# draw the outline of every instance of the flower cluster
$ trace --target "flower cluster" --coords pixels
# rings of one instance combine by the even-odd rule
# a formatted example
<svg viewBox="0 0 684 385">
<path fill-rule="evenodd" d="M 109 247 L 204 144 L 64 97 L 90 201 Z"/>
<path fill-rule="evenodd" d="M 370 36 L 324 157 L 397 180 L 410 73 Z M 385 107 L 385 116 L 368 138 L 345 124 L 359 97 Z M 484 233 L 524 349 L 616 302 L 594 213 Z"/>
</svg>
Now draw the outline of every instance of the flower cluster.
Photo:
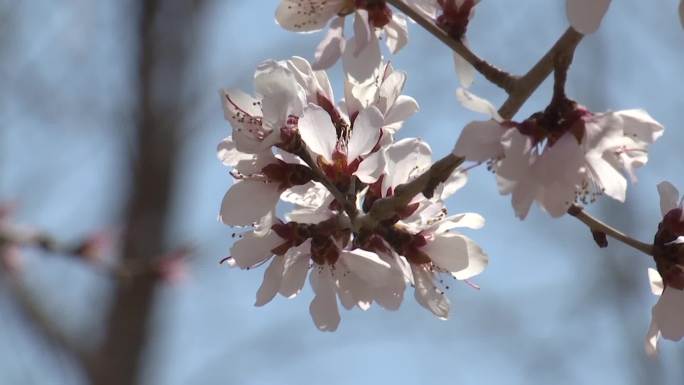
<svg viewBox="0 0 684 385">
<path fill-rule="evenodd" d="M 406 75 L 381 61 L 369 81 L 357 82 L 348 74 L 344 89 L 345 99 L 337 105 L 326 72 L 315 71 L 305 59 L 294 57 L 289 60 L 263 62 L 255 73 L 255 97 L 236 90 L 224 90 L 220 92 L 226 119 L 232 124 L 232 135 L 219 144 L 218 155 L 236 181 L 225 195 L 220 212 L 220 220 L 227 225 L 247 227 L 232 247 L 227 263 L 246 270 L 268 263 L 256 302 L 257 307 L 266 304 L 278 293 L 289 298 L 300 293 L 308 274 L 315 296 L 310 306 L 311 315 L 319 330 L 335 331 L 340 321 L 337 300 L 348 310 L 355 306 L 365 310 L 374 302 L 387 309 L 397 309 L 402 301 L 406 285 L 414 286 L 416 300 L 440 318 L 447 318 L 450 305 L 439 276 L 443 273 L 462 281 L 481 273 L 487 264 L 487 256 L 473 241 L 452 230 L 461 227 L 477 229 L 483 226 L 484 218 L 472 213 L 449 215 L 443 201 L 466 183 L 466 173 L 457 170 L 436 187 L 431 197 L 418 194 L 410 198 L 408 203 L 377 223 L 367 220 L 376 202 L 392 198 L 405 185 L 430 168 L 432 163 L 430 146 L 418 139 L 393 139 L 403 122 L 419 109 L 415 100 L 402 94 Z M 278 202 L 283 202 L 292 209 L 280 217 Z"/>
<path fill-rule="evenodd" d="M 656 141 L 663 133 L 663 127 L 644 111 L 635 109 L 600 113 L 593 113 L 576 102 L 565 98 L 555 98 L 545 110 L 534 114 L 520 123 L 502 119 L 490 103 L 460 88 L 458 95 L 462 103 L 472 110 L 489 114 L 490 120 L 472 122 L 465 127 L 454 149 L 454 154 L 476 162 L 488 162 L 489 167 L 496 175 L 498 188 L 501 194 L 512 196 L 512 203 L 516 216 L 522 219 L 526 217 L 533 202 L 538 202 L 542 208 L 555 218 L 563 215 L 573 203 L 588 204 L 604 194 L 623 203 L 626 197 L 627 181 L 623 173 L 627 174 L 632 181 L 636 181 L 635 169 L 645 164 L 648 159 L 648 146 Z"/>
</svg>

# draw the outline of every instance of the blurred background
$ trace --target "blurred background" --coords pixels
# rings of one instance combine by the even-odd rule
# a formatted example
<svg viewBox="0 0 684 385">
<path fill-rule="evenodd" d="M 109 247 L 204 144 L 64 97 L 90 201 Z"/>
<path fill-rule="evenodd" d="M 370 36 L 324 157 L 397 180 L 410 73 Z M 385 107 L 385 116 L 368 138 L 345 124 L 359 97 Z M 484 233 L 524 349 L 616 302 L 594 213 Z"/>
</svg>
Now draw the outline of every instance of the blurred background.
<svg viewBox="0 0 684 385">
<path fill-rule="evenodd" d="M 109 234 L 113 251 L 94 263 L 85 251 L 69 257 L 69 247 L 25 247 L 18 256 L 5 250 L 5 268 L 0 275 L 0 384 L 363 384 L 684 384 L 684 345 L 664 342 L 657 359 L 646 358 L 642 344 L 656 299 L 650 292 L 645 268 L 653 265 L 651 259 L 613 241 L 607 249 L 596 248 L 587 229 L 568 216 L 554 221 L 535 207 L 525 223 L 514 218 L 509 197 L 499 197 L 493 177 L 482 167 L 471 172 L 470 183 L 448 202 L 451 212 L 476 211 L 489 221 L 484 229 L 467 233 L 491 255 L 490 268 L 474 281 L 483 288 L 477 292 L 466 285 L 451 286 L 452 316 L 441 322 L 415 303 L 411 290 L 400 310 L 344 311 L 338 332 L 319 333 L 309 317 L 310 287 L 292 301 L 279 297 L 263 308 L 252 307 L 263 272 L 231 270 L 217 262 L 228 253 L 234 230 L 216 221 L 220 202 L 232 179 L 216 158 L 215 145 L 229 133 L 217 92 L 220 87 L 239 87 L 251 93 L 254 67 L 264 59 L 298 55 L 311 59 L 321 34 L 296 35 L 278 28 L 272 17 L 279 1 L 181 0 L 64 0 L 0 0 L 0 205 L 15 207 L 2 223 L 42 230 L 67 245 L 88 245 L 94 234 Z M 650 242 L 660 217 L 656 184 L 666 178 L 684 190 L 681 120 L 684 49 L 684 35 L 676 14 L 677 1 L 614 1 L 599 31 L 581 42 L 570 73 L 568 95 L 595 111 L 643 107 L 667 128 L 665 136 L 652 147 L 648 166 L 639 171 L 640 181 L 628 191 L 627 205 L 603 199 L 588 211 L 641 240 Z M 458 85 L 449 49 L 415 25 L 410 25 L 410 44 L 390 60 L 409 75 L 405 93 L 418 99 L 422 111 L 407 121 L 399 136 L 425 138 L 438 158 L 450 151 L 463 125 L 480 117 L 457 105 L 454 92 Z M 482 1 L 467 34 L 474 51 L 493 63 L 517 74 L 526 72 L 567 28 L 563 0 Z M 519 120 L 545 107 L 552 90 L 548 80 L 516 116 Z M 506 95 L 479 77 L 473 91 L 499 105 Z M 143 273 L 121 277 L 106 270 L 115 257 Z M 342 96 L 341 67 L 329 71 L 337 96 Z"/>
</svg>

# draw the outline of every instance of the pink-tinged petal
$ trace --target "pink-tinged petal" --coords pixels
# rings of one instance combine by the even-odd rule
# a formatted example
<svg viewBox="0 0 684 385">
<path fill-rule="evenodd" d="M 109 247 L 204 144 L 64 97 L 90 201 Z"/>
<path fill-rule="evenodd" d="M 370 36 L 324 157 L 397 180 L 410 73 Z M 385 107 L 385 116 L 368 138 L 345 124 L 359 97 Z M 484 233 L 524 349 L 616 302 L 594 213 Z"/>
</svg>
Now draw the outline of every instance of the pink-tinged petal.
<svg viewBox="0 0 684 385">
<path fill-rule="evenodd" d="M 329 114 L 322 108 L 313 104 L 309 104 L 298 121 L 298 127 L 301 138 L 306 144 L 310 150 L 316 154 L 321 156 L 329 162 L 332 162 L 332 154 L 335 149 L 337 142 L 337 137 L 336 130 L 332 122 Z"/>
<path fill-rule="evenodd" d="M 340 58 L 344 49 L 346 42 L 344 38 L 344 17 L 336 17 L 331 21 L 328 31 L 322 41 L 320 42 L 315 51 L 315 61 L 312 65 L 313 70 L 321 70 L 329 68 L 337 62 Z"/>
<path fill-rule="evenodd" d="M 405 17 L 396 13 L 393 13 L 392 18 L 388 24 L 384 28 L 386 39 L 386 43 L 388 48 L 392 54 L 396 54 L 400 50 L 408 43 L 408 30 L 407 21 Z"/>
<path fill-rule="evenodd" d="M 350 310 L 355 306 L 357 306 L 364 311 L 368 309 L 372 300 L 370 297 L 371 290 L 368 290 L 367 284 L 360 279 L 357 275 L 349 273 L 336 274 L 337 282 L 337 294 L 341 304 L 345 309 Z"/>
<path fill-rule="evenodd" d="M 452 153 L 457 156 L 462 157 L 469 161 L 480 162 L 501 157 L 504 153 L 504 149 L 501 143 L 502 137 L 507 130 L 493 119 L 486 121 L 475 121 L 471 122 L 464 127 Z"/>
<path fill-rule="evenodd" d="M 663 294 L 664 288 L 664 283 L 658 271 L 652 268 L 648 268 L 648 276 L 651 290 L 653 294 L 659 296 Z"/>
<path fill-rule="evenodd" d="M 383 123 L 383 117 L 381 112 L 375 107 L 371 106 L 361 111 L 354 122 L 353 129 L 347 147 L 347 157 L 349 162 L 370 152 L 375 146 L 379 140 Z"/>
<path fill-rule="evenodd" d="M 394 124 L 403 122 L 414 114 L 419 110 L 419 106 L 417 102 L 414 98 L 404 95 L 399 95 L 387 113 L 385 117 L 384 125 L 388 126 Z"/>
<path fill-rule="evenodd" d="M 376 78 L 380 75 L 380 71 L 382 60 L 377 38 L 371 35 L 371 40 L 358 50 L 358 43 L 356 39 L 348 39 L 343 54 L 343 68 L 349 80 L 356 84 L 362 84 Z M 354 54 L 356 50 L 359 54 Z"/>
<path fill-rule="evenodd" d="M 464 236 L 453 233 L 445 233 L 435 235 L 434 240 L 430 241 L 421 250 L 428 255 L 434 264 L 450 272 L 455 273 L 468 267 L 468 245 Z"/>
<path fill-rule="evenodd" d="M 660 198 L 660 202 L 661 212 L 664 217 L 669 211 L 678 207 L 679 205 L 679 192 L 675 186 L 667 181 L 665 181 L 658 184 L 657 188 L 659 193 Z"/>
<path fill-rule="evenodd" d="M 459 78 L 461 85 L 465 88 L 469 88 L 473 83 L 475 78 L 476 72 L 475 68 L 467 61 L 461 56 L 455 52 L 453 54 L 453 60 L 456 72 Z"/>
<path fill-rule="evenodd" d="M 325 267 L 319 270 L 315 265 L 310 276 L 310 283 L 313 289 L 315 296 L 310 305 L 309 309 L 313 320 L 318 329 L 322 331 L 335 331 L 340 323 L 340 318 L 335 291 L 335 283 L 329 268 Z"/>
<path fill-rule="evenodd" d="M 246 233 L 243 237 L 234 243 L 230 250 L 230 255 L 237 266 L 243 269 L 248 269 L 256 266 L 262 263 L 273 255 L 271 250 L 285 241 L 274 232 L 269 231 L 265 236 L 259 236 L 253 232 Z"/>
<path fill-rule="evenodd" d="M 317 224 L 324 221 L 329 219 L 335 215 L 329 209 L 321 207 L 314 210 L 310 209 L 311 208 L 297 209 L 293 210 L 286 214 L 286 220 L 296 222 L 303 224 Z"/>
<path fill-rule="evenodd" d="M 339 258 L 352 274 L 356 275 L 367 284 L 372 287 L 379 287 L 384 286 L 391 276 L 392 270 L 390 265 L 382 259 L 375 253 L 360 249 L 356 249 L 349 251 L 342 251 Z"/>
<path fill-rule="evenodd" d="M 414 281 L 414 286 L 415 290 L 414 295 L 417 302 L 422 306 L 431 312 L 440 319 L 445 320 L 448 318 L 449 308 L 450 304 L 448 299 L 441 290 L 437 289 L 433 281 L 433 273 L 427 271 L 419 266 L 411 265 L 411 268 Z"/>
<path fill-rule="evenodd" d="M 605 194 L 623 203 L 626 197 L 627 181 L 625 177 L 607 162 L 601 158 L 590 158 L 588 160 L 591 171 L 597 178 L 601 185 Z"/>
<path fill-rule="evenodd" d="M 275 14 L 276 22 L 282 27 L 287 30 L 295 32 L 312 32 L 322 29 L 329 20 L 342 10 L 345 0 L 329 0 L 325 2 L 314 0 L 281 0 Z"/>
<path fill-rule="evenodd" d="M 362 9 L 357 9 L 354 20 L 353 25 L 354 30 L 354 34 L 353 41 L 354 39 L 353 54 L 354 56 L 358 56 L 362 50 L 366 48 L 367 45 L 371 43 L 373 31 L 372 30 L 369 21 L 369 16 L 367 11 Z"/>
<path fill-rule="evenodd" d="M 472 111 L 488 115 L 493 119 L 499 122 L 503 121 L 496 108 L 488 101 L 484 99 L 477 96 L 464 88 L 458 88 L 456 92 L 456 96 L 458 101 L 466 108 Z"/>
<path fill-rule="evenodd" d="M 306 96 L 303 88 L 299 85 L 295 76 L 285 63 L 268 60 L 259 65 L 256 70 L 254 79 L 256 92 L 262 96 L 261 107 L 263 114 L 263 125 L 271 129 L 279 129 L 284 126 L 289 115 L 299 116 L 301 113 L 306 101 Z"/>
<path fill-rule="evenodd" d="M 232 226 L 246 226 L 258 221 L 274 209 L 279 197 L 280 193 L 277 188 L 277 184 L 266 183 L 257 181 L 245 180 L 233 184 L 224 197 L 222 203 L 219 217 L 222 223 Z"/>
<path fill-rule="evenodd" d="M 260 307 L 270 302 L 275 296 L 277 294 L 281 284 L 284 265 L 284 258 L 280 256 L 276 256 L 271 262 L 266 270 L 265 270 L 262 284 L 258 290 L 256 296 L 255 306 Z"/>
<path fill-rule="evenodd" d="M 253 154 L 244 153 L 238 150 L 236 144 L 231 137 L 227 137 L 221 141 L 217 147 L 217 156 L 220 161 L 226 166 L 233 167 L 243 160 L 251 159 L 255 158 Z"/>
<path fill-rule="evenodd" d="M 653 357 L 657 355 L 658 351 L 658 341 L 660 337 L 660 331 L 658 326 L 653 319 L 649 327 L 646 337 L 645 342 L 645 351 L 648 356 Z"/>
<path fill-rule="evenodd" d="M 669 287 L 665 289 L 658 302 L 653 309 L 653 321 L 658 325 L 661 334 L 663 338 L 673 341 L 680 341 L 684 336 L 684 291 Z"/>
<path fill-rule="evenodd" d="M 362 182 L 366 184 L 370 184 L 375 183 L 384 172 L 385 171 L 386 163 L 385 155 L 384 151 L 376 151 L 365 158 L 359 165 L 357 169 L 353 174 Z"/>
<path fill-rule="evenodd" d="M 300 245 L 296 247 L 289 249 L 283 257 L 284 261 L 284 268 L 282 276 L 282 282 L 279 290 L 280 294 L 288 298 L 292 298 L 299 294 L 303 287 L 309 270 L 310 254 L 311 241 L 308 239 Z"/>
<path fill-rule="evenodd" d="M 599 27 L 604 16 L 607 11 L 610 4 L 610 0 L 567 0 L 566 5 L 567 16 L 571 26 L 577 31 L 583 34 L 590 34 L 595 32 Z"/>
</svg>

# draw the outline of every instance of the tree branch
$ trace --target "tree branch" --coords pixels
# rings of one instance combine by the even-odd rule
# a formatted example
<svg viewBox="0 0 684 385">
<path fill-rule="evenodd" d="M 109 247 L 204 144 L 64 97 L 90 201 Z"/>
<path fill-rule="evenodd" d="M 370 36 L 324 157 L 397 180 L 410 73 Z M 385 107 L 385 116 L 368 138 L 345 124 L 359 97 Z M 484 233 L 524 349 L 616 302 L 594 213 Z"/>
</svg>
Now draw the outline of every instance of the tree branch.
<svg viewBox="0 0 684 385">
<path fill-rule="evenodd" d="M 502 70 L 482 59 L 469 49 L 462 41 L 454 39 L 432 21 L 425 17 L 403 1 L 401 0 L 386 0 L 391 4 L 419 24 L 426 30 L 445 44 L 469 63 L 490 82 L 503 89 L 510 94 L 513 92 L 517 84 L 517 77 Z"/>
<path fill-rule="evenodd" d="M 550 74 L 553 71 L 558 55 L 572 55 L 577 46 L 584 36 L 572 28 L 568 28 L 564 34 L 560 37 L 549 51 L 522 77 L 517 80 L 512 92 L 499 110 L 499 114 L 505 119 L 511 119 L 532 94 Z"/>
<path fill-rule="evenodd" d="M 636 240 L 614 228 L 604 223 L 585 212 L 583 208 L 577 205 L 572 205 L 568 210 L 568 214 L 573 216 L 589 227 L 592 232 L 598 232 L 603 233 L 611 237 L 624 243 L 629 246 L 638 250 L 648 255 L 653 255 L 653 246 Z"/>
<path fill-rule="evenodd" d="M 410 182 L 397 186 L 394 195 L 390 197 L 380 199 L 374 202 L 369 212 L 365 215 L 359 216 L 357 221 L 355 221 L 354 226 L 356 230 L 362 229 L 371 230 L 378 226 L 383 221 L 392 218 L 399 211 L 406 207 L 414 197 L 420 193 L 429 198 L 432 197 L 437 186 L 448 178 L 457 167 L 463 163 L 464 159 L 451 154 L 449 154 L 433 164 L 431 167 L 418 177 Z"/>
</svg>

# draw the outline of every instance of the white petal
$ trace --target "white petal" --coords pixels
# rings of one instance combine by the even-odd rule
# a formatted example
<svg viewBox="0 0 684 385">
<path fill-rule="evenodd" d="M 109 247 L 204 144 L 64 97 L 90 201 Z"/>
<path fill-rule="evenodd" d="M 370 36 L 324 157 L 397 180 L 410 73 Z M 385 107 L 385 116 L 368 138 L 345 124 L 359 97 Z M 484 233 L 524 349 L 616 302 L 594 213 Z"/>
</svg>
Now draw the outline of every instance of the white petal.
<svg viewBox="0 0 684 385">
<path fill-rule="evenodd" d="M 332 154 L 335 149 L 337 141 L 337 137 L 336 130 L 331 120 L 330 116 L 325 110 L 318 106 L 313 104 L 309 104 L 298 121 L 298 128 L 301 137 L 311 151 L 325 158 L 328 162 L 332 162 Z"/>
<path fill-rule="evenodd" d="M 496 108 L 488 101 L 475 95 L 469 91 L 463 88 L 458 88 L 456 92 L 456 96 L 459 102 L 466 108 L 472 111 L 488 115 L 493 119 L 499 122 L 503 121 Z"/>
<path fill-rule="evenodd" d="M 468 253 L 468 266 L 464 269 L 451 274 L 458 280 L 467 280 L 482 273 L 488 265 L 489 258 L 485 252 L 473 241 L 467 237 L 463 237 L 467 245 Z"/>
<path fill-rule="evenodd" d="M 658 184 L 657 188 L 659 193 L 660 199 L 661 214 L 664 216 L 670 211 L 678 207 L 679 203 L 679 193 L 676 187 L 669 182 L 665 181 Z"/>
<path fill-rule="evenodd" d="M 329 68 L 337 62 L 341 56 L 346 42 L 343 35 L 344 29 L 344 17 L 336 17 L 331 21 L 328 31 L 322 41 L 320 42 L 315 51 L 315 61 L 312 65 L 313 70 L 320 70 Z"/>
<path fill-rule="evenodd" d="M 334 214 L 327 208 L 322 207 L 315 210 L 308 208 L 300 209 L 296 209 L 290 212 L 285 216 L 287 220 L 304 224 L 316 224 L 322 222 L 331 218 Z"/>
<path fill-rule="evenodd" d="M 232 139 L 232 137 L 227 137 L 218 144 L 217 149 L 217 157 L 224 165 L 232 167 L 242 160 L 249 159 L 253 159 L 255 155 L 251 154 L 244 153 L 238 150 L 235 143 Z"/>
<path fill-rule="evenodd" d="M 383 117 L 380 111 L 376 108 L 372 106 L 361 111 L 355 119 L 351 136 L 347 146 L 347 153 L 348 163 L 357 158 L 370 152 L 377 143 L 381 133 L 381 128 L 383 124 Z"/>
<path fill-rule="evenodd" d="M 644 110 L 640 109 L 632 109 L 617 111 L 614 114 L 622 118 L 624 134 L 638 143 L 652 144 L 664 134 L 664 127 L 652 117 Z"/>
<path fill-rule="evenodd" d="M 393 105 L 401 93 L 403 89 L 406 79 L 406 74 L 403 72 L 391 70 L 391 65 L 387 64 L 385 71 L 385 75 L 380 85 L 377 100 L 375 104 L 383 113 L 387 112 Z"/>
<path fill-rule="evenodd" d="M 388 126 L 405 121 L 407 119 L 414 114 L 419 110 L 419 106 L 417 102 L 414 98 L 404 95 L 399 95 L 385 117 L 384 125 Z"/>
<path fill-rule="evenodd" d="M 259 236 L 253 232 L 249 232 L 243 235 L 243 237 L 234 243 L 230 250 L 230 254 L 237 266 L 243 269 L 251 268 L 261 263 L 273 255 L 271 250 L 276 247 L 285 242 L 283 239 L 278 236 L 275 232 L 270 231 L 264 236 Z"/>
<path fill-rule="evenodd" d="M 610 4 L 610 0 L 567 0 L 566 6 L 567 16 L 572 27 L 577 31 L 583 34 L 590 34 L 594 32 L 598 29 L 605 14 Z"/>
<path fill-rule="evenodd" d="M 662 295 L 664 288 L 664 283 L 658 271 L 652 268 L 648 268 L 648 274 L 650 286 L 651 290 L 653 294 L 658 296 Z"/>
<path fill-rule="evenodd" d="M 278 200 L 280 193 L 277 188 L 277 184 L 258 182 L 259 181 L 244 180 L 233 184 L 224 197 L 222 203 L 219 217 L 224 224 L 234 226 L 246 226 L 258 221 L 263 217 L 273 210 Z"/>
<path fill-rule="evenodd" d="M 461 56 L 455 52 L 453 54 L 453 58 L 455 69 L 460 81 L 461 85 L 465 88 L 469 88 L 473 83 L 475 78 L 476 72 L 475 68 L 467 61 Z"/>
<path fill-rule="evenodd" d="M 658 341 L 660 337 L 660 331 L 658 325 L 652 320 L 647 333 L 645 343 L 645 349 L 647 356 L 653 357 L 657 355 L 658 349 Z"/>
<path fill-rule="evenodd" d="M 284 126 L 289 115 L 300 116 L 306 100 L 306 96 L 303 89 L 298 83 L 293 73 L 284 63 L 267 60 L 259 65 L 255 73 L 255 89 L 258 94 L 262 96 L 261 105 L 263 116 L 263 124 L 271 129 L 279 129 Z"/>
<path fill-rule="evenodd" d="M 490 159 L 494 159 L 502 156 L 504 151 L 503 147 L 501 143 L 502 135 L 505 133 L 506 129 L 493 119 L 486 121 L 475 121 L 471 122 L 464 127 L 454 148 L 453 154 L 470 161 L 483 162 Z"/>
<path fill-rule="evenodd" d="M 442 291 L 439 290 L 435 287 L 432 274 L 421 267 L 417 267 L 411 264 L 411 268 L 414 281 L 415 291 L 414 295 L 417 302 L 422 306 L 430 311 L 439 318 L 444 320 L 447 319 L 449 311 L 449 301 Z"/>
<path fill-rule="evenodd" d="M 224 118 L 232 123 L 236 122 L 236 116 L 237 112 L 246 114 L 250 116 L 261 117 L 261 110 L 257 102 L 259 102 L 258 98 L 253 97 L 238 89 L 222 89 L 218 92 L 221 98 L 224 111 Z"/>
<path fill-rule="evenodd" d="M 669 287 L 665 289 L 658 302 L 653 309 L 653 320 L 659 326 L 662 337 L 669 340 L 678 341 L 684 337 L 684 291 Z"/>
<path fill-rule="evenodd" d="M 394 12 L 390 21 L 384 28 L 386 36 L 386 44 L 392 54 L 395 54 L 408 43 L 408 27 L 406 18 Z"/>
<path fill-rule="evenodd" d="M 280 26 L 287 30 L 297 32 L 311 32 L 319 30 L 324 27 L 326 23 L 342 9 L 345 0 L 329 0 L 321 5 L 321 2 L 316 0 L 281 0 L 275 15 L 276 21 Z"/>
<path fill-rule="evenodd" d="M 441 221 L 439 225 L 435 231 L 437 233 L 442 233 L 453 228 L 457 228 L 462 227 L 473 229 L 480 229 L 485 226 L 485 221 L 484 217 L 479 214 L 475 213 L 461 213 L 446 218 Z"/>
<path fill-rule="evenodd" d="M 265 270 L 262 284 L 257 292 L 255 306 L 262 306 L 270 302 L 278 292 L 281 283 L 284 264 L 284 258 L 280 256 L 276 256 L 271 262 L 267 269 Z"/>
<path fill-rule="evenodd" d="M 465 269 L 468 265 L 468 246 L 466 242 L 467 238 L 461 235 L 453 233 L 445 233 L 435 235 L 434 239 L 430 241 L 422 249 L 436 265 L 450 272 L 457 272 Z"/>
<path fill-rule="evenodd" d="M 396 142 L 387 148 L 386 152 L 387 158 L 387 169 L 393 171 L 388 177 L 383 179 L 383 194 L 385 194 L 388 187 L 395 187 L 406 182 L 415 177 L 416 177 L 431 165 L 431 150 L 428 144 L 421 140 L 413 138 L 406 138 Z"/>
<path fill-rule="evenodd" d="M 468 180 L 468 176 L 467 173 L 460 170 L 456 170 L 448 177 L 446 181 L 438 185 L 436 191 L 436 196 L 438 196 L 440 200 L 445 200 L 463 187 L 464 187 Z"/>
<path fill-rule="evenodd" d="M 382 63 L 382 59 L 377 39 L 372 35 L 370 41 L 355 54 L 359 44 L 356 39 L 348 39 L 343 54 L 343 67 L 345 72 L 352 81 L 357 84 L 361 84 L 369 80 L 377 78 L 380 74 L 380 67 Z"/>
<path fill-rule="evenodd" d="M 329 268 L 325 267 L 319 271 L 315 265 L 310 276 L 310 282 L 315 294 L 315 296 L 310 305 L 309 309 L 313 320 L 319 330 L 324 331 L 335 331 L 340 323 L 340 319 L 334 287 L 334 281 Z"/>
<path fill-rule="evenodd" d="M 358 177 L 360 181 L 366 184 L 370 184 L 375 183 L 384 172 L 385 171 L 386 163 L 385 155 L 384 151 L 380 150 L 371 154 L 360 163 L 357 169 L 353 174 Z"/>
<path fill-rule="evenodd" d="M 392 273 L 391 266 L 383 260 L 375 253 L 360 249 L 355 249 L 350 251 L 343 250 L 340 254 L 340 258 L 349 271 L 357 276 L 372 287 L 380 287 L 385 285 L 389 279 Z"/>
<path fill-rule="evenodd" d="M 627 183 L 626 178 L 607 162 L 601 158 L 588 159 L 590 167 L 598 178 L 605 194 L 623 203 L 626 197 Z"/>
<path fill-rule="evenodd" d="M 354 31 L 354 35 L 353 39 L 355 43 L 352 49 L 354 56 L 358 56 L 363 49 L 371 42 L 372 38 L 372 30 L 369 22 L 369 18 L 368 11 L 361 9 L 356 9 L 355 16 L 353 24 Z"/>
<path fill-rule="evenodd" d="M 291 298 L 299 294 L 304 285 L 309 268 L 311 240 L 308 239 L 300 245 L 296 247 L 289 249 L 283 257 L 284 261 L 284 268 L 282 278 L 282 282 L 279 290 L 280 294 L 286 297 Z"/>
</svg>

